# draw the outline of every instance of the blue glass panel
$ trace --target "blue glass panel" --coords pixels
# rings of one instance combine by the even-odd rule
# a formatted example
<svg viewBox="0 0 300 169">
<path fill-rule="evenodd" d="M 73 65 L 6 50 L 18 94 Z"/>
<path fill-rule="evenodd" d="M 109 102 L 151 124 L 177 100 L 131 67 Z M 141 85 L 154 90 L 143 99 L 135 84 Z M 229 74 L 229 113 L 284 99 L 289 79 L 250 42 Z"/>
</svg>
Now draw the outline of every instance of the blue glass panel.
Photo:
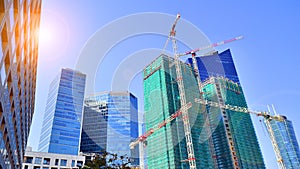
<svg viewBox="0 0 300 169">
<path fill-rule="evenodd" d="M 221 53 L 217 54 L 209 55 L 210 56 L 196 57 L 196 59 L 201 79 L 201 81 L 203 81 L 207 80 L 209 76 L 223 76 L 233 81 L 234 82 L 239 83 L 239 80 L 235 67 L 230 50 L 228 49 Z M 186 62 L 193 66 L 192 62 L 192 58 L 188 58 Z"/>
<path fill-rule="evenodd" d="M 39 151 L 44 150 L 48 152 L 54 153 L 65 154 L 77 155 L 78 154 L 80 135 L 81 123 L 83 108 L 84 91 L 85 83 L 85 75 L 69 69 L 62 69 L 61 73 L 57 78 L 53 80 L 50 87 L 47 106 L 45 115 L 43 123 L 41 138 L 39 146 Z"/>
</svg>

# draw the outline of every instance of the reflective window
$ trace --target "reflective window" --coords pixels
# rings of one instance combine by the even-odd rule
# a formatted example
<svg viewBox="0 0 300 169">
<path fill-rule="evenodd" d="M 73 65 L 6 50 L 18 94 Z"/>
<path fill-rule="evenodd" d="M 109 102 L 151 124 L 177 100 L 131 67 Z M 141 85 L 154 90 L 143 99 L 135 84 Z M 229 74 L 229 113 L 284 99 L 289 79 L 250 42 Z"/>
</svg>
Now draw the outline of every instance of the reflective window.
<svg viewBox="0 0 300 169">
<path fill-rule="evenodd" d="M 81 161 L 77 161 L 77 167 L 82 167 L 83 166 L 83 162 Z"/>
<path fill-rule="evenodd" d="M 11 39 L 12 53 L 14 53 L 15 49 L 15 43 L 16 45 L 15 38 L 15 33 L 13 33 Z"/>
<path fill-rule="evenodd" d="M 42 160 L 42 158 L 40 157 L 35 157 L 35 162 L 33 163 L 37 164 L 41 164 Z"/>
<path fill-rule="evenodd" d="M 25 157 L 26 159 L 25 158 L 25 163 L 32 163 L 33 159 L 33 157 Z"/>
<path fill-rule="evenodd" d="M 50 158 L 44 158 L 43 163 L 43 164 L 48 165 L 50 165 Z"/>
<path fill-rule="evenodd" d="M 66 166 L 67 164 L 67 160 L 63 159 L 61 159 L 61 163 L 60 166 Z"/>
<path fill-rule="evenodd" d="M 3 57 L 2 44 L 2 40 L 0 35 L 0 61 L 1 61 Z"/>
<path fill-rule="evenodd" d="M 12 2 L 12 7 L 11 5 L 9 13 L 10 21 L 11 29 L 13 29 L 14 23 L 14 7 Z"/>
<path fill-rule="evenodd" d="M 84 94 L 85 76 L 82 79 L 82 74 L 78 74 L 71 70 L 66 69 L 62 69 L 60 76 L 51 83 L 50 89 L 50 93 L 48 98 L 47 111 L 44 118 L 42 132 L 41 136 L 47 136 L 48 130 L 52 131 L 51 138 L 47 141 L 51 140 L 49 144 L 45 143 L 39 143 L 49 147 L 47 151 L 53 153 L 68 154 L 72 154 L 76 155 L 78 154 L 82 114 Z"/>
<path fill-rule="evenodd" d="M 1 76 L 2 84 L 3 86 L 6 78 L 5 66 L 3 64 L 1 70 Z M 1 53 L 0 52 L 0 54 L 1 54 Z"/>
<path fill-rule="evenodd" d="M 118 152 L 119 155 L 131 154 L 131 152 L 127 145 L 129 144 L 132 138 L 136 138 L 138 135 L 138 123 L 137 100 L 134 96 L 127 93 L 123 93 L 119 94 L 107 94 L 99 95 L 94 97 L 86 98 L 85 101 L 84 113 L 81 140 L 81 151 L 86 152 L 99 152 L 104 149 L 109 152 Z"/>
<path fill-rule="evenodd" d="M 23 14 L 23 10 L 24 6 L 22 4 L 21 8 L 20 13 L 19 12 L 20 16 L 19 19 L 21 27 L 23 26 L 23 19 L 24 21 Z M 22 30 L 21 32 L 23 32 Z M 21 44 L 22 44 L 22 43 L 21 42 Z"/>
</svg>

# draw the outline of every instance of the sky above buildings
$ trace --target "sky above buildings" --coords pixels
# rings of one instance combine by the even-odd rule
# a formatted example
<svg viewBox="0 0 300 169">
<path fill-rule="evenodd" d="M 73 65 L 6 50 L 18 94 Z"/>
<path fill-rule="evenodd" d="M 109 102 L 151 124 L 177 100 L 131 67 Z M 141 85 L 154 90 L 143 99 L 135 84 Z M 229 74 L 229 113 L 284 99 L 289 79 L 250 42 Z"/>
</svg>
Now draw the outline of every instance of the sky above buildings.
<svg viewBox="0 0 300 169">
<path fill-rule="evenodd" d="M 179 43 L 178 50 L 182 52 L 196 45 L 191 42 L 195 38 L 195 42 L 199 42 L 199 47 L 210 42 L 215 42 L 237 36 L 242 34 L 245 39 L 215 48 L 222 51 L 230 47 L 237 70 L 249 107 L 254 109 L 266 110 L 266 104 L 274 104 L 278 113 L 283 114 L 293 121 L 298 141 L 300 137 L 300 117 L 297 107 L 300 96 L 299 64 L 300 60 L 296 50 L 300 45 L 300 20 L 299 1 L 293 0 L 288 2 L 280 1 L 242 1 L 234 0 L 224 1 L 220 0 L 214 1 L 157 1 L 140 2 L 136 0 L 128 1 L 92 1 L 80 0 L 76 1 L 68 0 L 61 1 L 57 0 L 43 1 L 40 34 L 39 54 L 35 111 L 28 145 L 37 149 L 42 121 L 50 83 L 62 67 L 74 68 L 83 63 L 88 67 L 96 65 L 93 90 L 98 92 L 110 90 L 116 72 L 124 72 L 135 76 L 131 80 L 129 88 L 139 99 L 139 106 L 142 112 L 142 80 L 140 71 L 130 72 L 125 71 L 134 69 L 118 69 L 122 66 L 130 68 L 130 64 L 125 64 L 134 54 L 139 53 L 139 59 L 136 63 L 128 62 L 132 65 L 142 65 L 141 62 L 150 62 L 155 56 L 149 56 L 149 53 L 158 54 L 156 50 L 163 48 L 168 32 L 176 15 L 179 11 L 183 20 L 178 21 L 177 33 L 179 37 L 187 37 L 191 39 L 184 39 Z M 258 117 L 252 116 L 266 164 L 268 168 L 276 168 L 277 166 L 270 140 Z M 98 43 L 91 47 L 101 51 L 98 58 L 89 58 L 89 54 L 83 55 L 91 39 L 98 35 Z M 193 26 L 199 29 L 196 36 L 193 31 L 187 30 L 186 25 Z M 131 16 L 142 16 L 147 15 L 147 19 L 137 19 Z M 123 32 L 132 33 L 128 36 L 119 36 Z M 204 33 L 202 39 L 198 39 L 200 30 Z M 145 59 L 140 56 L 146 50 Z M 123 23 L 128 17 L 130 22 Z M 139 32 L 142 28 L 148 32 L 143 31 Z M 166 32 L 159 33 L 162 29 Z M 165 19 L 171 22 L 163 22 Z M 167 50 L 171 50 L 169 45 Z M 100 63 L 99 58 L 103 58 Z"/>
</svg>

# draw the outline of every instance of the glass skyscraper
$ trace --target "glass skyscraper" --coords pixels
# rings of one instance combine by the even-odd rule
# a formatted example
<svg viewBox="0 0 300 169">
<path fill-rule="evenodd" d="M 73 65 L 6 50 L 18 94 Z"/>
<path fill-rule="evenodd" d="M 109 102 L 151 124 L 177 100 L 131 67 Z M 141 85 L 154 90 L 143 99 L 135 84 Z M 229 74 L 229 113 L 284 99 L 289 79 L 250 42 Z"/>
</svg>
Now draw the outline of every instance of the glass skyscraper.
<svg viewBox="0 0 300 169">
<path fill-rule="evenodd" d="M 283 121 L 270 120 L 270 122 L 272 129 L 274 133 L 275 139 L 279 149 L 280 154 L 282 158 L 283 163 L 286 168 L 292 169 L 296 169 L 300 168 L 300 155 L 299 146 L 296 137 L 294 129 L 291 121 L 289 120 L 284 116 L 282 116 Z"/>
<path fill-rule="evenodd" d="M 42 0 L 32 0 L 14 1 L 0 0 L 0 72 L 1 70 L 0 79 L 1 82 L 0 87 L 0 168 L 10 168 L 17 169 L 22 167 L 23 158 L 25 151 L 31 123 L 34 111 L 36 82 L 36 76 L 38 57 L 38 33 L 40 22 L 41 6 Z"/>
<path fill-rule="evenodd" d="M 44 118 L 40 138 L 39 147 L 39 151 L 44 152 L 62 154 L 78 155 L 79 149 L 83 108 L 84 95 L 85 87 L 86 75 L 74 70 L 68 69 L 62 69 L 61 71 L 52 82 L 50 86 L 49 91 L 47 103 L 45 110 Z"/>
<path fill-rule="evenodd" d="M 139 165 L 139 158 L 138 145 L 136 149 L 130 150 L 129 145 L 132 140 L 138 137 L 138 101 L 136 97 L 132 94 L 128 92 L 116 92 L 106 92 L 98 94 L 85 98 L 84 107 L 84 112 L 80 151 L 86 153 L 101 153 L 106 150 L 109 153 L 115 153 L 121 156 L 125 156 L 130 157 L 133 165 Z"/>
</svg>

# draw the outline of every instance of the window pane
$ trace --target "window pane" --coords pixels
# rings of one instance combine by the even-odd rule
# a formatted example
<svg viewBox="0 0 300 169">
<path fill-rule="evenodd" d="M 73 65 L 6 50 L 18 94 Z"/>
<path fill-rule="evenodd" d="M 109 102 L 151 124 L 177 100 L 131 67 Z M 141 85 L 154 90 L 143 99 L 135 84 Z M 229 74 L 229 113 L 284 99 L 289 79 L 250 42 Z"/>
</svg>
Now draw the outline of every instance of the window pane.
<svg viewBox="0 0 300 169">
<path fill-rule="evenodd" d="M 48 165 L 50 165 L 50 158 L 44 158 L 43 164 Z"/>
<path fill-rule="evenodd" d="M 59 163 L 59 159 L 55 159 L 55 165 L 58 165 Z"/>
<path fill-rule="evenodd" d="M 36 157 L 35 160 L 35 164 L 41 164 L 42 158 L 40 157 Z"/>
<path fill-rule="evenodd" d="M 60 166 L 61 165 L 62 166 L 66 166 L 67 164 L 67 160 L 62 159 L 61 162 Z"/>
<path fill-rule="evenodd" d="M 26 157 L 26 158 L 25 162 L 28 163 L 32 163 L 33 159 L 33 157 Z"/>
</svg>

